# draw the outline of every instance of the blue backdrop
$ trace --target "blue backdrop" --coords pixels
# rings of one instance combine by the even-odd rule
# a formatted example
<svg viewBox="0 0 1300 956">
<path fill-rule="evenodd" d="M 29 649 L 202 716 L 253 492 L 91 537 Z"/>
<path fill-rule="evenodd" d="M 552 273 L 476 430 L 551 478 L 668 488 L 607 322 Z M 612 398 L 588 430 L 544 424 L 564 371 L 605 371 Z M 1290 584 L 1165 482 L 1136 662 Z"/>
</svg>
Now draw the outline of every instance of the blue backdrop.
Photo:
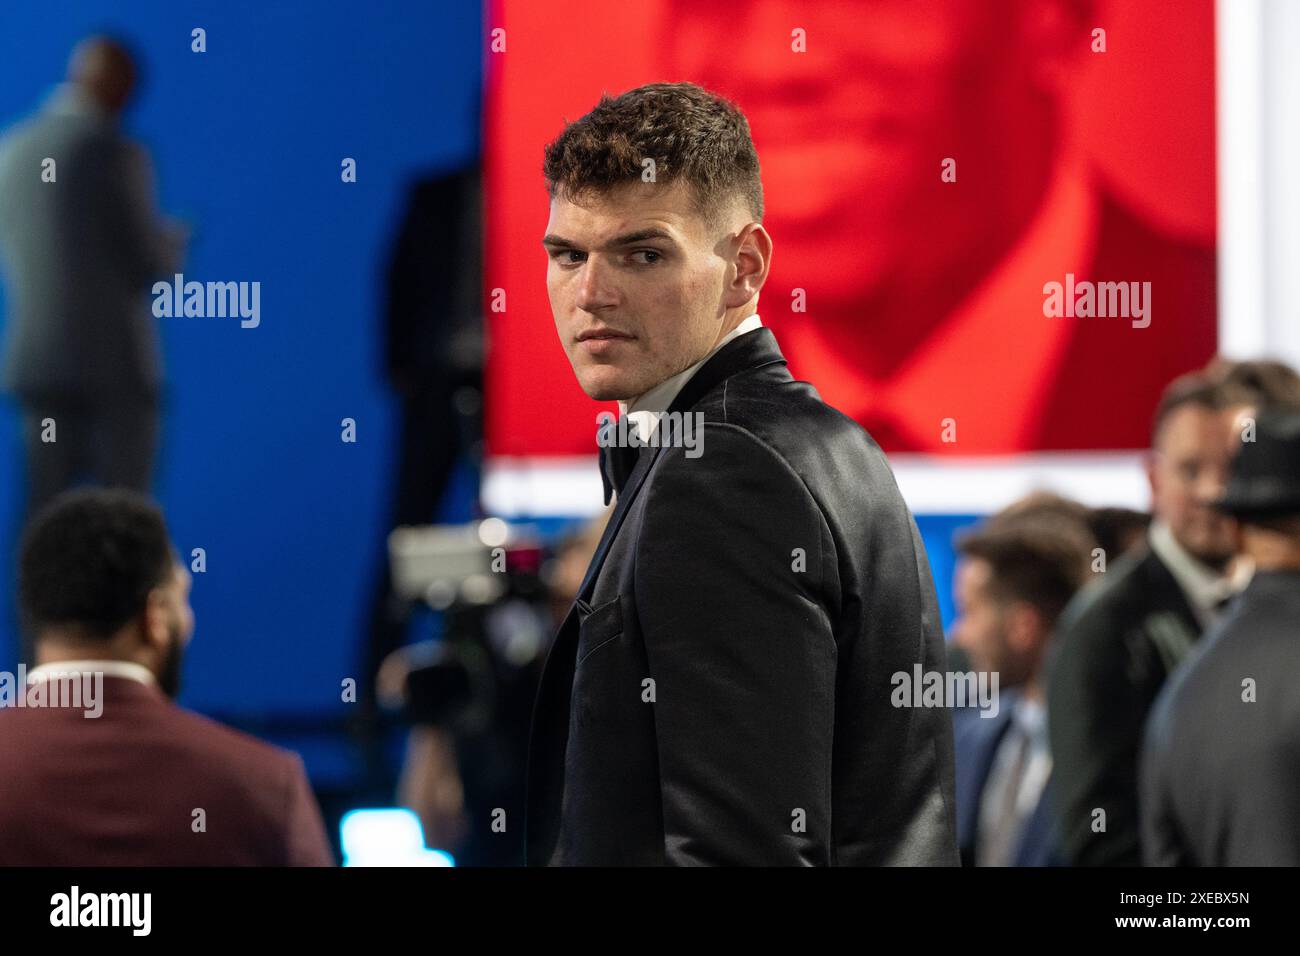
<svg viewBox="0 0 1300 956">
<path fill-rule="evenodd" d="M 262 282 L 261 327 L 244 329 L 233 319 L 161 319 L 168 390 L 157 490 L 179 550 L 206 549 L 207 573 L 195 575 L 193 598 L 197 627 L 185 671 L 184 702 L 206 712 L 299 713 L 340 710 L 340 681 L 354 673 L 389 508 L 396 407 L 381 378 L 381 273 L 406 187 L 413 176 L 462 164 L 478 154 L 482 19 L 478 6 L 380 0 L 357 5 L 239 0 L 199 5 L 165 0 L 6 0 L 0 7 L 0 127 L 34 111 L 61 78 L 75 41 L 93 31 L 111 31 L 132 43 L 143 60 L 143 86 L 125 125 L 154 152 L 164 210 L 192 221 L 196 231 L 184 272 L 189 279 Z M 0 411 L 0 446 L 11 450 L 0 467 L 0 582 L 0 667 L 14 663 L 13 564 L 23 496 L 20 447 L 12 402 Z M 357 183 L 341 182 L 342 158 L 357 159 Z M 207 53 L 191 53 L 191 29 L 206 29 Z M 356 419 L 358 442 L 342 443 L 340 421 Z"/>
</svg>

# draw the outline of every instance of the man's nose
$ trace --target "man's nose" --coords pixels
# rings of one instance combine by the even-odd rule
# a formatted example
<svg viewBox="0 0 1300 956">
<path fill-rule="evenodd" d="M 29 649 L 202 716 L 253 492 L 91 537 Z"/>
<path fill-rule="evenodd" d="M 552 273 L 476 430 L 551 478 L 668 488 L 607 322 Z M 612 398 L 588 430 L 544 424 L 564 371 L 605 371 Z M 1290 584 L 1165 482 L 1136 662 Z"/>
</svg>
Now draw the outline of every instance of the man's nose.
<svg viewBox="0 0 1300 956">
<path fill-rule="evenodd" d="M 1229 465 L 1225 462 L 1216 466 L 1204 468 L 1196 489 L 1197 497 L 1201 503 L 1208 504 L 1220 498 L 1226 489 L 1230 474 Z"/>
<path fill-rule="evenodd" d="M 576 306 L 586 312 L 593 312 L 617 304 L 616 292 L 609 281 L 608 266 L 598 257 L 590 254 L 583 264 L 580 272 Z"/>
</svg>

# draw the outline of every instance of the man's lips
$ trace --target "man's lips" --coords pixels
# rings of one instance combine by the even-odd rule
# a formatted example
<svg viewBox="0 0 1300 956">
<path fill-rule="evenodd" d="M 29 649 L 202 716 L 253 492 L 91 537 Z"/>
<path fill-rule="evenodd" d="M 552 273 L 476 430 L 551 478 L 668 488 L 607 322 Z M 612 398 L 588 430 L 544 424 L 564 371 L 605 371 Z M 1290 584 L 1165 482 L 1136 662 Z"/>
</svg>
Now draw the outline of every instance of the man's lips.
<svg viewBox="0 0 1300 956">
<path fill-rule="evenodd" d="M 624 333 L 617 330 L 605 328 L 583 330 L 577 336 L 577 341 L 582 342 L 594 339 L 629 339 L 634 337 L 629 334 Z"/>
<path fill-rule="evenodd" d="M 594 356 L 600 356 L 620 347 L 621 343 L 633 340 L 634 336 L 611 329 L 605 328 L 583 330 L 578 334 L 577 341 L 580 347 L 588 354 Z"/>
</svg>

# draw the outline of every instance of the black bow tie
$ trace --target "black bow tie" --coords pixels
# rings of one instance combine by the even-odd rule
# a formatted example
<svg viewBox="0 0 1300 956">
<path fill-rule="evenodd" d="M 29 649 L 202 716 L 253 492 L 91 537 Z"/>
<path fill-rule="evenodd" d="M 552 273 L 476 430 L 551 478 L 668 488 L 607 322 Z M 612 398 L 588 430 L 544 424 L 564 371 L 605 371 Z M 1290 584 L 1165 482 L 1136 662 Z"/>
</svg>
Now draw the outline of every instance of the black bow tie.
<svg viewBox="0 0 1300 956">
<path fill-rule="evenodd" d="M 636 465 L 643 446 L 632 447 L 628 446 L 608 445 L 600 448 L 599 457 L 605 504 L 609 505 L 614 490 L 621 494 L 631 473 Z"/>
</svg>

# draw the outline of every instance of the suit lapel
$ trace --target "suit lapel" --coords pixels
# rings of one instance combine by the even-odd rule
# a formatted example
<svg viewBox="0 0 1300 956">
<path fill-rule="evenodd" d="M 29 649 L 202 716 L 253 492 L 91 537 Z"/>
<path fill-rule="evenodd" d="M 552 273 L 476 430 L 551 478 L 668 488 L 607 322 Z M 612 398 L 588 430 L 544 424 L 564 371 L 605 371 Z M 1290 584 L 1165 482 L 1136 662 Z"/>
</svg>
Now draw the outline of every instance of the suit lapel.
<svg viewBox="0 0 1300 956">
<path fill-rule="evenodd" d="M 1159 612 L 1148 614 L 1143 628 L 1159 654 L 1167 672 L 1171 672 L 1184 659 L 1201 636 L 1202 627 L 1186 595 L 1173 574 L 1154 551 L 1150 549 L 1144 559 L 1150 605 Z"/>
<path fill-rule="evenodd" d="M 532 719 L 527 773 L 528 803 L 525 826 L 526 863 L 548 863 L 558 840 L 563 789 L 563 764 L 568 734 L 569 704 L 575 665 L 576 647 L 580 623 L 575 599 L 561 625 L 543 667 Z M 671 405 L 668 411 L 688 412 L 701 398 L 737 372 L 785 362 L 771 330 L 762 328 L 738 337 L 721 349 L 692 376 Z M 624 520 L 662 449 L 648 446 L 642 450 L 611 515 L 576 597 L 585 602 L 591 595 L 606 556 Z"/>
<path fill-rule="evenodd" d="M 689 411 L 706 395 L 728 378 L 740 372 L 751 370 L 774 364 L 786 364 L 772 331 L 764 326 L 734 339 L 712 356 L 684 385 L 668 409 L 669 413 Z"/>
<path fill-rule="evenodd" d="M 547 865 L 557 841 L 562 799 L 562 769 L 568 734 L 568 703 L 574 671 L 574 652 L 578 628 L 576 605 L 571 605 L 544 663 L 532 712 L 526 773 L 527 803 L 524 826 L 525 865 Z"/>
<path fill-rule="evenodd" d="M 1055 855 L 1052 851 L 1053 819 L 1049 811 L 1052 806 L 1052 778 L 1049 776 L 1032 811 L 1026 819 L 1012 859 L 1012 865 L 1021 867 L 1050 865 Z"/>
<path fill-rule="evenodd" d="M 981 799 L 990 776 L 997 750 L 1011 723 L 1011 708 L 1004 699 L 1002 708 L 995 718 L 984 718 L 978 715 L 970 719 L 978 721 L 993 720 L 993 726 L 984 731 L 988 735 L 979 745 L 970 762 L 972 770 L 972 783 L 960 797 L 963 804 L 958 823 L 963 832 L 959 834 L 959 844 L 968 850 L 970 857 L 970 865 L 974 865 L 974 859 L 978 846 Z"/>
<path fill-rule="evenodd" d="M 629 476 L 622 492 L 618 493 L 615 509 L 606 526 L 578 593 L 578 598 L 585 600 L 590 598 L 596 577 L 610 546 L 630 507 L 661 449 L 648 447 L 641 450 L 637 463 Z"/>
<path fill-rule="evenodd" d="M 668 413 L 689 411 L 705 396 L 728 378 L 739 372 L 785 362 L 772 332 L 763 327 L 735 338 L 716 353 L 688 380 L 669 407 Z M 657 446 L 643 449 L 623 491 L 619 493 L 615 509 L 605 529 L 578 593 L 578 598 L 588 599 L 608 551 L 632 503 L 662 450 Z"/>
</svg>

